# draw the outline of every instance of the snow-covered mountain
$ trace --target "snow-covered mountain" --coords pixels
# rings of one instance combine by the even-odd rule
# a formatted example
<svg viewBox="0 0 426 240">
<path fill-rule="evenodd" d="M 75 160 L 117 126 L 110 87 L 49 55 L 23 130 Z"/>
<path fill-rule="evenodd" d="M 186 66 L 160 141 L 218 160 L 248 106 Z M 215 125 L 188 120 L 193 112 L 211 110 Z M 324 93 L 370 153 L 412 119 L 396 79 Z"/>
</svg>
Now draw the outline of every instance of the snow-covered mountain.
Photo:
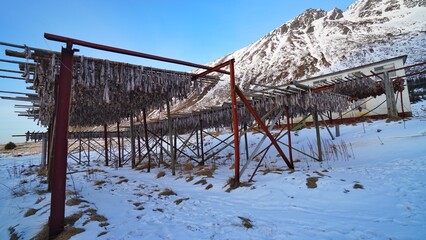
<svg viewBox="0 0 426 240">
<path fill-rule="evenodd" d="M 298 80 L 385 59 L 402 55 L 408 55 L 407 64 L 418 62 L 426 60 L 426 0 L 358 0 L 344 11 L 336 8 L 328 12 L 320 9 L 308 9 L 295 18 L 282 25 L 250 45 L 214 61 L 208 65 L 213 66 L 230 59 L 235 58 L 236 79 L 240 87 L 247 89 L 251 82 L 270 85 L 284 84 L 292 80 Z M 208 91 L 195 105 L 197 109 L 214 105 L 220 105 L 229 99 L 229 85 L 227 81 L 222 81 Z"/>
</svg>

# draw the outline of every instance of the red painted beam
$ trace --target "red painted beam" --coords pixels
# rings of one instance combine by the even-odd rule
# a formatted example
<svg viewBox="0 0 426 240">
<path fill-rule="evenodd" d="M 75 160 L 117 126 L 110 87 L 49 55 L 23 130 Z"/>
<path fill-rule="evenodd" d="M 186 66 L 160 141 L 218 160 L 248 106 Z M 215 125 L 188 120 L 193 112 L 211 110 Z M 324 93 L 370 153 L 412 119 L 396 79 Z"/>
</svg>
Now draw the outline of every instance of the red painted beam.
<svg viewBox="0 0 426 240">
<path fill-rule="evenodd" d="M 261 128 L 263 130 L 277 150 L 287 165 L 290 169 L 294 169 L 294 167 L 292 163 L 287 158 L 275 139 L 272 135 L 255 110 L 239 88 L 235 85 L 235 91 L 240 98 L 246 106 Z"/>
<path fill-rule="evenodd" d="M 238 187 L 240 180 L 240 175 L 239 171 L 240 165 L 240 158 L 239 137 L 238 117 L 237 104 L 236 93 L 237 87 L 235 83 L 234 64 L 235 59 L 231 59 L 231 60 L 220 65 L 223 66 L 227 66 L 223 64 L 229 64 L 230 68 L 230 87 L 231 95 L 232 117 L 233 123 L 234 145 L 234 150 L 235 168 L 234 185 Z M 233 187 L 235 186 L 230 186 Z"/>
<path fill-rule="evenodd" d="M 80 40 L 66 37 L 47 33 L 45 32 L 44 37 L 49 40 L 61 42 L 70 42 L 75 45 L 78 45 L 96 49 L 106 51 L 133 56 L 154 60 L 182 65 L 198 68 L 205 69 L 211 69 L 211 67 L 198 64 L 180 60 L 169 58 L 148 54 L 119 48 L 98 44 Z M 229 72 L 222 70 L 216 70 L 222 73 L 229 74 Z"/>
<path fill-rule="evenodd" d="M 66 176 L 67 161 L 68 141 L 67 137 L 68 133 L 69 117 L 71 98 L 72 75 L 73 57 L 74 52 L 72 48 L 72 43 L 67 42 L 67 48 L 62 48 L 61 59 L 61 66 L 58 81 L 56 100 L 56 111 L 54 129 L 54 159 L 51 184 L 52 184 L 51 203 L 49 222 L 49 237 L 53 238 L 62 232 L 64 228 L 65 204 Z"/>
</svg>

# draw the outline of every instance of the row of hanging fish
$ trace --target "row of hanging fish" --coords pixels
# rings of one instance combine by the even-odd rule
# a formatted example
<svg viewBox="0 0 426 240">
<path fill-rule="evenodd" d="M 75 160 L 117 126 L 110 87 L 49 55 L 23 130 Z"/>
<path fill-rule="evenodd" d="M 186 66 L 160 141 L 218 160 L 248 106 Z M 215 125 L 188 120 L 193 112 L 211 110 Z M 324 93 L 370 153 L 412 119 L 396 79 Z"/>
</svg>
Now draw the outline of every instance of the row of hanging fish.
<svg viewBox="0 0 426 240">
<path fill-rule="evenodd" d="M 145 109 L 153 109 L 162 108 L 167 101 L 183 100 L 191 93 L 200 91 L 209 84 L 214 83 L 217 79 L 208 78 L 194 79 L 194 74 L 160 69 L 85 57 L 75 57 L 74 60 L 71 99 L 71 109 L 70 126 L 90 126 L 115 123 L 132 114 L 136 114 Z M 35 73 L 34 87 L 39 95 L 41 100 L 40 123 L 46 126 L 51 122 L 55 108 L 55 82 L 59 75 L 60 69 L 60 61 L 54 53 L 49 59 L 43 58 L 34 59 L 38 63 Z"/>
</svg>

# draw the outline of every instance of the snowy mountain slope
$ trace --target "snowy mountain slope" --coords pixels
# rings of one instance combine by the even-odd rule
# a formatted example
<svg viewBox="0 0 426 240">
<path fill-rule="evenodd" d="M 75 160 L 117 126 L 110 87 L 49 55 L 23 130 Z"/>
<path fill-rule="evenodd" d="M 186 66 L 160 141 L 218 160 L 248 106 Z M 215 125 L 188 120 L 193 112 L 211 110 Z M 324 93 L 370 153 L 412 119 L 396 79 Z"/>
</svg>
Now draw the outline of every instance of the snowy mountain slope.
<svg viewBox="0 0 426 240">
<path fill-rule="evenodd" d="M 243 89 L 247 89 L 251 81 L 262 84 L 273 85 L 283 84 L 295 79 L 299 80 L 326 73 L 352 67 L 401 55 L 408 55 L 407 64 L 424 61 L 426 54 L 426 0 L 390 0 L 386 1 L 372 0 L 359 0 L 353 4 L 345 11 L 334 9 L 328 12 L 320 9 L 309 9 L 266 35 L 250 45 L 234 52 L 209 64 L 213 66 L 232 58 L 236 60 L 235 70 L 238 83 Z M 224 81 L 219 83 L 213 88 L 195 105 L 196 109 L 214 105 L 220 105 L 229 99 L 229 84 Z"/>
</svg>

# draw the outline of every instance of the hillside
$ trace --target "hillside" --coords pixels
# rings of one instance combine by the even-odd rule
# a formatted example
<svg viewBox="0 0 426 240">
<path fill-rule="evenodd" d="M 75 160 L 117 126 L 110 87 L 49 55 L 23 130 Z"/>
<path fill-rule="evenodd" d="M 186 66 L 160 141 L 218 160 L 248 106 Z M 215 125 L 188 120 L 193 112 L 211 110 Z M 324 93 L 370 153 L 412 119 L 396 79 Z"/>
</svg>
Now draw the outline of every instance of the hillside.
<svg viewBox="0 0 426 240">
<path fill-rule="evenodd" d="M 299 80 L 322 74 L 353 67 L 402 55 L 408 55 L 407 64 L 423 61 L 426 54 L 426 2 L 422 0 L 358 0 L 344 11 L 338 9 L 334 9 L 328 12 L 320 9 L 309 9 L 275 29 L 250 45 L 212 62 L 208 64 L 212 66 L 233 58 L 236 60 L 235 70 L 238 84 L 244 89 L 250 88 L 250 82 L 271 85 L 278 85 L 287 83 L 292 80 Z M 222 81 L 207 92 L 204 97 L 194 104 L 192 108 L 198 109 L 214 105 L 220 105 L 225 101 L 229 101 L 229 86 L 227 81 Z"/>
</svg>

